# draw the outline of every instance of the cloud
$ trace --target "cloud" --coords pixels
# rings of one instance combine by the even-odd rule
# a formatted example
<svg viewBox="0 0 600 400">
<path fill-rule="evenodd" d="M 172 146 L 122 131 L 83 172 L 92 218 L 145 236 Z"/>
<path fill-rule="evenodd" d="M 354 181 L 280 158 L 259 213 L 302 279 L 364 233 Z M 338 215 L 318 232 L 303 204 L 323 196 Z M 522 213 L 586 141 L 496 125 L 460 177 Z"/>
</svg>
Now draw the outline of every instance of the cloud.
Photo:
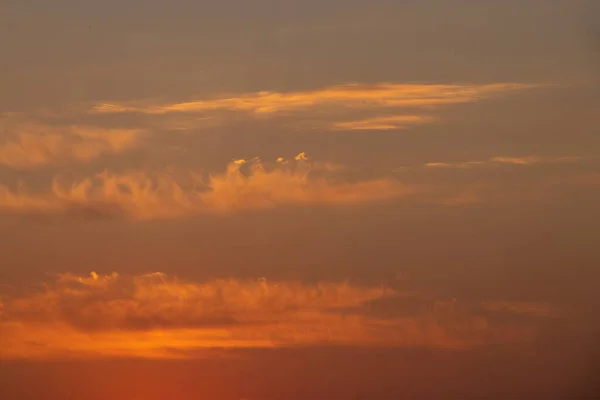
<svg viewBox="0 0 600 400">
<path fill-rule="evenodd" d="M 306 160 L 308 160 L 308 158 L 305 152 L 301 152 L 296 156 L 293 158 L 297 161 Z"/>
<path fill-rule="evenodd" d="M 297 92 L 256 92 L 218 98 L 168 104 L 127 104 L 105 103 L 93 106 L 92 113 L 142 113 L 147 114 L 192 113 L 220 110 L 241 111 L 263 114 L 304 109 L 319 106 L 330 106 L 358 108 L 405 107 L 417 107 L 474 102 L 493 95 L 536 87 L 540 85 L 512 83 L 501 83 L 482 85 L 451 85 L 380 83 L 378 84 L 348 84 L 311 91 Z"/>
<path fill-rule="evenodd" d="M 37 289 L 1 297 L 0 318 L 3 349 L 1 358 L 92 357 L 134 357 L 167 358 L 192 357 L 200 350 L 223 348 L 263 348 L 326 345 L 405 347 L 463 348 L 501 341 L 523 340 L 531 335 L 530 329 L 493 325 L 484 317 L 470 314 L 457 302 L 435 301 L 432 307 L 425 307 L 408 315 L 388 314 L 384 317 L 370 312 L 372 303 L 384 301 L 403 301 L 402 293 L 380 286 L 364 286 L 341 282 L 321 282 L 314 284 L 298 282 L 270 282 L 264 279 L 252 280 L 223 279 L 200 282 L 187 281 L 159 273 L 134 276 L 100 275 L 93 272 L 88 278 L 69 274 L 61 275 Z"/>
<path fill-rule="evenodd" d="M 396 198 L 411 195 L 416 190 L 395 180 L 386 178 L 353 182 L 342 181 L 329 175 L 340 168 L 333 164 L 310 162 L 305 153 L 300 153 L 294 160 L 287 162 L 281 159 L 273 165 L 265 165 L 259 159 L 249 160 L 233 160 L 224 173 L 211 175 L 204 181 L 197 172 L 182 177 L 172 173 L 160 173 L 150 174 L 142 171 L 119 174 L 102 173 L 71 185 L 62 184 L 59 179 L 54 179 L 50 193 L 32 194 L 23 189 L 13 191 L 0 185 L 0 210 L 7 212 L 54 214 L 67 214 L 91 217 L 109 216 L 116 217 L 128 217 L 141 220 L 154 219 L 170 219 L 205 213 L 226 213 L 265 209 L 282 206 L 325 204 L 352 205 Z"/>
<path fill-rule="evenodd" d="M 453 163 L 437 162 L 430 162 L 425 164 L 426 167 L 437 168 L 466 168 L 471 167 L 477 165 L 483 165 L 487 163 L 484 161 L 472 161 L 470 162 Z"/>
<path fill-rule="evenodd" d="M 509 164 L 522 165 L 527 165 L 536 164 L 541 162 L 541 158 L 534 156 L 530 156 L 526 157 L 494 157 L 490 159 L 490 162 L 499 163 Z"/>
<path fill-rule="evenodd" d="M 85 126 L 67 126 L 57 127 L 34 124 L 18 124 L 12 127 L 13 134 L 8 135 L 7 140 L 0 144 L 0 164 L 15 168 L 31 168 L 51 164 L 57 164 L 69 161 L 88 162 L 103 155 L 120 153 L 131 149 L 137 146 L 140 133 L 138 130 L 126 129 L 107 129 Z"/>
<path fill-rule="evenodd" d="M 467 168 L 475 166 L 507 164 L 525 166 L 543 163 L 549 164 L 550 163 L 562 163 L 575 162 L 581 160 L 581 157 L 567 156 L 552 156 L 544 157 L 531 155 L 533 156 L 514 157 L 500 156 L 490 157 L 489 159 L 481 161 L 472 161 L 455 163 L 437 162 L 430 162 L 425 164 L 426 167 L 435 168 Z"/>
<path fill-rule="evenodd" d="M 430 162 L 432 163 L 426 163 L 425 165 L 428 167 L 440 168 L 441 167 L 449 167 L 453 165 L 449 163 L 434 162 Z"/>
<path fill-rule="evenodd" d="M 53 289 L 22 299 L 11 301 L 11 312 L 23 320 L 48 321 L 58 318 L 77 329 L 89 332 L 114 330 L 141 331 L 162 328 L 220 328 L 232 326 L 261 325 L 277 322 L 288 313 L 332 312 L 337 309 L 358 306 L 366 302 L 391 295 L 391 291 L 380 288 L 361 288 L 342 283 L 338 284 L 321 283 L 312 287 L 293 282 L 270 284 L 264 279 L 253 281 L 217 280 L 201 283 L 187 282 L 172 278 L 162 273 L 128 277 L 114 273 L 103 277 L 92 271 L 89 277 L 81 277 L 68 274 L 59 275 Z"/>
<path fill-rule="evenodd" d="M 93 114 L 116 114 L 120 113 L 143 114 L 152 118 L 155 124 L 165 125 L 155 121 L 165 120 L 170 127 L 172 118 L 184 119 L 176 124 L 179 130 L 199 126 L 196 120 L 200 117 L 209 118 L 214 126 L 219 121 L 253 117 L 261 118 L 276 117 L 294 117 L 293 121 L 287 123 L 310 129 L 341 131 L 367 131 L 405 129 L 418 125 L 428 124 L 436 121 L 440 117 L 428 115 L 433 107 L 476 102 L 508 93 L 539 87 L 542 85 L 517 83 L 469 84 L 409 84 L 385 83 L 361 84 L 354 83 L 322 88 L 310 91 L 272 92 L 265 91 L 234 94 L 182 102 L 164 103 L 160 104 L 155 100 L 141 100 L 124 103 L 109 103 L 95 104 L 86 111 Z M 410 109 L 400 113 L 399 109 Z"/>
<path fill-rule="evenodd" d="M 382 130 L 401 129 L 405 128 L 409 125 L 414 125 L 427 123 L 432 121 L 435 119 L 429 117 L 405 115 L 398 116 L 385 116 L 363 119 L 354 121 L 336 122 L 331 125 L 332 129 L 337 130 Z"/>
</svg>

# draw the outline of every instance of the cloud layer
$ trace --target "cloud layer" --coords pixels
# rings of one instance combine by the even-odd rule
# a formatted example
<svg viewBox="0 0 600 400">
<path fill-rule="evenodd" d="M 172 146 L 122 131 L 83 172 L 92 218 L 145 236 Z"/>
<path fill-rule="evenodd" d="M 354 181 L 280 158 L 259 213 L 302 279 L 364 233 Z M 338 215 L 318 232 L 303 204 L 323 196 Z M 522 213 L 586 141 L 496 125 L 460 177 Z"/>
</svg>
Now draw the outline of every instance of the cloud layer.
<svg viewBox="0 0 600 400">
<path fill-rule="evenodd" d="M 249 210 L 257 210 L 283 206 L 314 204 L 327 204 L 350 205 L 402 197 L 415 193 L 413 189 L 393 179 L 379 179 L 354 182 L 343 181 L 331 176 L 339 167 L 325 163 L 312 163 L 302 152 L 293 160 L 280 159 L 274 165 L 266 165 L 259 160 L 236 160 L 230 163 L 224 173 L 211 175 L 204 180 L 198 172 L 179 176 L 172 173 L 159 173 L 133 172 L 121 174 L 111 174 L 107 172 L 71 185 L 63 184 L 56 178 L 49 193 L 34 194 L 21 190 L 14 191 L 0 185 L 0 209 L 6 212 L 125 217 L 137 219 L 170 219 L 205 213 L 228 213 Z"/>
<path fill-rule="evenodd" d="M 114 173 L 106 171 L 78 181 L 66 181 L 59 176 L 55 177 L 47 190 L 30 191 L 22 182 L 15 190 L 0 184 L 0 212 L 11 214 L 40 215 L 59 215 L 86 219 L 109 218 L 121 218 L 137 220 L 175 219 L 204 214 L 220 215 L 285 207 L 324 205 L 352 206 L 411 197 L 425 203 L 444 205 L 464 205 L 482 202 L 483 191 L 497 199 L 501 190 L 490 183 L 476 182 L 469 184 L 450 185 L 421 183 L 404 184 L 395 178 L 385 177 L 357 180 L 348 180 L 348 169 L 341 165 L 311 160 L 304 152 L 290 159 L 280 157 L 272 163 L 266 163 L 257 158 L 232 160 L 224 172 L 206 175 L 199 171 L 178 171 L 172 168 L 162 172 L 137 170 Z M 543 163 L 565 163 L 581 160 L 576 157 L 529 157 L 492 157 L 486 160 L 454 163 L 441 162 L 421 164 L 426 170 L 501 165 L 526 166 Z"/>
<path fill-rule="evenodd" d="M 402 293 L 380 286 L 373 287 L 334 282 L 307 284 L 300 282 L 269 282 L 265 279 L 253 280 L 224 279 L 201 282 L 186 281 L 158 273 L 137 276 L 99 275 L 93 272 L 87 277 L 64 274 L 39 288 L 16 295 L 1 297 L 0 324 L 3 334 L 3 358 L 77 357 L 132 357 L 173 358 L 198 356 L 198 351 L 217 348 L 286 347 L 320 345 L 462 348 L 501 341 L 523 340 L 533 334 L 530 328 L 499 325 L 461 306 L 456 300 L 431 302 L 409 314 L 383 314 L 371 311 L 377 302 L 401 301 L 420 295 L 416 293 Z M 512 311 L 510 302 L 500 303 L 501 310 Z M 539 310 L 540 306 L 530 305 L 528 309 Z M 498 308 L 497 304 L 491 302 L 487 307 Z M 517 312 L 523 307 L 516 306 Z"/>
<path fill-rule="evenodd" d="M 14 113 L 1 113 L 0 118 L 0 165 L 18 169 L 28 169 L 50 165 L 64 165 L 74 161 L 86 163 L 105 155 L 118 154 L 139 146 L 142 132 L 148 131 L 148 147 L 153 149 L 152 139 L 156 139 L 166 130 L 171 132 L 215 128 L 226 121 L 243 120 L 258 116 L 293 116 L 281 129 L 294 125 L 298 128 L 340 131 L 389 130 L 403 129 L 436 121 L 440 117 L 429 114 L 435 106 L 474 102 L 495 96 L 540 86 L 535 84 L 497 83 L 480 85 L 466 84 L 416 84 L 378 83 L 374 84 L 346 84 L 309 91 L 285 92 L 253 92 L 196 100 L 160 104 L 147 101 L 135 101 L 127 103 L 106 103 L 72 107 L 55 112 L 41 111 L 28 116 Z M 124 120 L 111 114 L 136 114 L 124 116 L 135 122 L 140 129 L 126 129 L 118 126 Z M 77 120 L 91 122 L 95 125 L 77 124 Z M 73 123 L 64 124 L 66 117 Z"/>
</svg>

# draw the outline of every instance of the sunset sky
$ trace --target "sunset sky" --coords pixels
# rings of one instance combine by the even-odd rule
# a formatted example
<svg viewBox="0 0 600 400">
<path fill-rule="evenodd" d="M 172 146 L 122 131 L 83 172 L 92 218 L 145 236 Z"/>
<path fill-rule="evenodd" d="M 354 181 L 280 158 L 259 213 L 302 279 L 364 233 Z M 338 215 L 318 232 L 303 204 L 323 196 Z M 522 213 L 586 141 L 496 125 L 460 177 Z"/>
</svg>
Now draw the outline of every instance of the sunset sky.
<svg viewBox="0 0 600 400">
<path fill-rule="evenodd" d="M 0 3 L 0 398 L 8 400 L 197 400 L 538 399 L 577 399 L 600 392 L 600 214 L 600 4 L 593 0 L 253 0 L 109 0 L 90 2 L 70 0 L 5 0 Z"/>
</svg>

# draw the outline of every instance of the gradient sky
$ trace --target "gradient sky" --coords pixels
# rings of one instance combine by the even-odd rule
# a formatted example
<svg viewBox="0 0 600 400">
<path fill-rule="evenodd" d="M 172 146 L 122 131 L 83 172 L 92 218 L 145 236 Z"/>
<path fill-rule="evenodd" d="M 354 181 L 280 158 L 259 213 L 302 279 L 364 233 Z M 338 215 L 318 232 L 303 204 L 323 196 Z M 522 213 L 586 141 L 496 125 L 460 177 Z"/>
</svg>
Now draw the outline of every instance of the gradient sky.
<svg viewBox="0 0 600 400">
<path fill-rule="evenodd" d="M 0 394 L 5 399 L 131 399 L 298 400 L 486 398 L 490 399 L 587 398 L 598 391 L 599 340 L 600 218 L 600 8 L 594 0 L 393 0 L 120 1 L 4 0 L 0 5 Z"/>
</svg>

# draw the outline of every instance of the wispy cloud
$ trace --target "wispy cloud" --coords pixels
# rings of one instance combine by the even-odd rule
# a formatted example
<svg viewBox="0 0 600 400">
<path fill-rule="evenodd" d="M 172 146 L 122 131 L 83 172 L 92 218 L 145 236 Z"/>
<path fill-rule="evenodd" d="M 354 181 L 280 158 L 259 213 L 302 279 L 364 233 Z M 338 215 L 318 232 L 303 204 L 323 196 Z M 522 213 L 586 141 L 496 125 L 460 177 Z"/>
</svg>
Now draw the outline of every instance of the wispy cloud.
<svg viewBox="0 0 600 400">
<path fill-rule="evenodd" d="M 506 164 L 525 165 L 537 164 L 542 162 L 542 158 L 535 156 L 529 156 L 525 157 L 492 157 L 489 162 Z M 562 158 L 554 158 L 550 159 L 545 159 L 544 162 L 558 162 L 562 161 Z"/>
<path fill-rule="evenodd" d="M 557 157 L 549 156 L 545 157 L 539 156 L 525 156 L 519 157 L 495 156 L 486 160 L 478 161 L 471 161 L 454 163 L 440 162 L 430 162 L 425 164 L 426 167 L 437 168 L 468 168 L 478 166 L 507 164 L 525 166 L 537 164 L 563 163 L 574 162 L 581 160 L 581 157 L 567 156 L 561 156 Z"/>
<path fill-rule="evenodd" d="M 160 103 L 155 100 L 149 101 L 139 100 L 126 103 L 103 103 L 94 105 L 87 111 L 93 114 L 116 114 L 120 113 L 143 114 L 159 120 L 163 115 L 167 125 L 185 129 L 185 126 L 198 126 L 198 121 L 173 124 L 170 118 L 213 118 L 213 122 L 224 119 L 224 112 L 234 112 L 245 118 L 251 117 L 294 116 L 297 124 L 338 131 L 345 130 L 383 130 L 404 129 L 415 126 L 431 123 L 439 118 L 431 115 L 431 109 L 438 106 L 476 102 L 508 93 L 539 87 L 541 85 L 516 83 L 498 83 L 478 85 L 472 84 L 411 84 L 393 83 L 361 84 L 353 83 L 307 91 L 285 92 L 271 92 L 265 91 L 234 94 L 180 102 Z"/>
<path fill-rule="evenodd" d="M 530 84 L 504 83 L 481 85 L 449 85 L 382 83 L 378 84 L 350 84 L 303 92 L 256 92 L 218 98 L 198 100 L 168 104 L 132 104 L 106 103 L 94 105 L 91 111 L 95 113 L 139 113 L 154 114 L 202 112 L 216 110 L 248 111 L 255 113 L 270 113 L 308 108 L 318 106 L 337 106 L 357 108 L 432 106 L 446 104 L 474 102 L 490 96 L 540 86 Z"/>
<path fill-rule="evenodd" d="M 412 125 L 416 125 L 428 123 L 434 120 L 434 118 L 422 116 L 399 115 L 401 116 L 385 116 L 362 119 L 353 121 L 335 122 L 331 125 L 332 129 L 337 130 L 381 130 L 402 129 Z"/>
<path fill-rule="evenodd" d="M 7 212 L 90 215 L 95 216 L 129 217 L 136 219 L 153 219 L 176 218 L 205 213 L 224 213 L 308 204 L 358 204 L 401 197 L 413 194 L 415 190 L 395 180 L 386 178 L 353 182 L 339 180 L 329 174 L 338 170 L 337 166 L 326 163 L 313 163 L 303 152 L 289 162 L 281 159 L 273 165 L 265 164 L 258 159 L 231 161 L 224 173 L 211 175 L 204 180 L 198 172 L 183 176 L 167 173 L 150 174 L 142 171 L 119 174 L 103 173 L 74 184 L 65 185 L 55 178 L 50 193 L 32 194 L 23 189 L 14 191 L 0 185 L 0 210 Z"/>
<path fill-rule="evenodd" d="M 227 279 L 198 282 L 182 280 L 159 273 L 136 276 L 106 275 L 92 274 L 87 277 L 65 274 L 46 284 L 40 289 L 3 297 L 0 318 L 3 348 L 0 358 L 78 357 L 113 357 L 118 356 L 160 358 L 193 357 L 199 350 L 217 348 L 288 347 L 326 344 L 401 347 L 462 348 L 501 341 L 522 340 L 531 336 L 532 329 L 495 325 L 482 316 L 471 314 L 454 301 L 436 301 L 433 307 L 425 307 L 409 315 L 378 316 L 370 312 L 369 304 L 382 301 L 402 301 L 404 294 L 381 286 L 366 286 L 335 282 L 308 284 L 300 282 L 270 282 L 264 279 L 254 280 Z"/>
<path fill-rule="evenodd" d="M 85 126 L 69 126 L 57 127 L 35 124 L 13 125 L 10 134 L 3 133 L 4 142 L 0 142 L 0 164 L 16 168 L 29 168 L 52 164 L 59 164 L 68 161 L 88 162 L 103 155 L 120 153 L 132 149 L 138 145 L 140 131 L 129 129 L 107 129 Z"/>
</svg>

